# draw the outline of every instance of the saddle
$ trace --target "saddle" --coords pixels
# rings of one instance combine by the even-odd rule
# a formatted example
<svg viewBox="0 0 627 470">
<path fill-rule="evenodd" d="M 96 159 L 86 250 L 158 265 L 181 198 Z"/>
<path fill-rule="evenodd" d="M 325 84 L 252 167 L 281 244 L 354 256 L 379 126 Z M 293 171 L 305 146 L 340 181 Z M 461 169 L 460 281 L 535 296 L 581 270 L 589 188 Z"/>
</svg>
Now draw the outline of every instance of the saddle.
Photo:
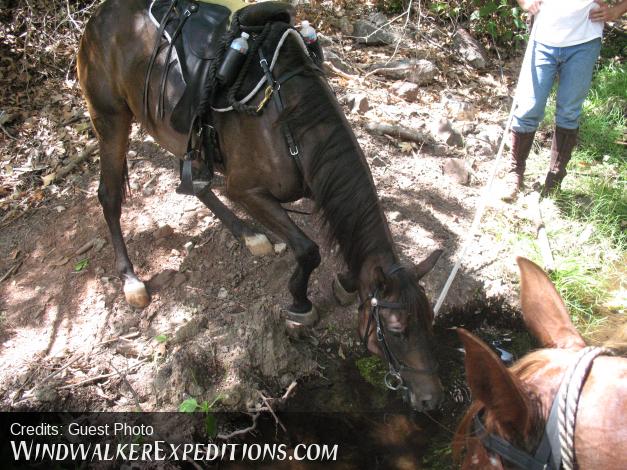
<svg viewBox="0 0 627 470">
<path fill-rule="evenodd" d="M 181 184 L 176 192 L 187 194 L 196 194 L 208 186 L 213 175 L 213 162 L 221 160 L 216 136 L 212 125 L 211 110 L 205 105 L 208 101 L 211 106 L 215 100 L 224 103 L 226 90 L 221 90 L 212 76 L 231 38 L 242 29 L 262 27 L 268 23 L 279 22 L 290 28 L 294 23 L 294 10 L 289 4 L 278 2 L 269 2 L 247 5 L 239 0 L 216 0 L 215 4 L 204 0 L 151 0 L 148 7 L 150 18 L 158 28 L 158 38 L 148 67 L 144 92 L 144 111 L 148 117 L 148 85 L 151 71 L 157 56 L 166 47 L 166 66 L 161 77 L 157 109 L 157 118 L 164 119 L 165 88 L 168 76 L 174 66 L 185 85 L 184 92 L 174 107 L 169 122 L 176 131 L 188 135 L 188 150 L 181 164 Z"/>
</svg>

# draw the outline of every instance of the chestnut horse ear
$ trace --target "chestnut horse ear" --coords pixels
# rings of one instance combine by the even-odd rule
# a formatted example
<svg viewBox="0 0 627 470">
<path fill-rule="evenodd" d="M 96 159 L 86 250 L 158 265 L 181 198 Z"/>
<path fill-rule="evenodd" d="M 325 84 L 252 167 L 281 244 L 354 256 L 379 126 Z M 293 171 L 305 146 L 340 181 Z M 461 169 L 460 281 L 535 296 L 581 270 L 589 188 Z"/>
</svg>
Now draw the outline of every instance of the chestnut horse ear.
<svg viewBox="0 0 627 470">
<path fill-rule="evenodd" d="M 571 322 L 566 306 L 553 284 L 543 270 L 533 262 L 523 257 L 517 257 L 517 262 L 520 270 L 521 280 L 521 303 L 523 318 L 527 327 L 538 340 L 543 347 L 549 348 L 580 349 L 585 347 L 585 343 Z"/>
<path fill-rule="evenodd" d="M 442 254 L 444 250 L 440 249 L 437 249 L 430 254 L 427 258 L 419 263 L 415 268 L 418 279 L 420 279 L 430 272 L 432 270 Z"/>
<path fill-rule="evenodd" d="M 522 386 L 516 376 L 510 372 L 492 350 L 481 340 L 463 328 L 456 328 L 458 335 L 464 346 L 466 377 L 474 399 L 481 402 L 505 432 L 512 434 L 526 435 L 531 425 L 532 410 L 530 401 L 524 393 Z"/>
</svg>

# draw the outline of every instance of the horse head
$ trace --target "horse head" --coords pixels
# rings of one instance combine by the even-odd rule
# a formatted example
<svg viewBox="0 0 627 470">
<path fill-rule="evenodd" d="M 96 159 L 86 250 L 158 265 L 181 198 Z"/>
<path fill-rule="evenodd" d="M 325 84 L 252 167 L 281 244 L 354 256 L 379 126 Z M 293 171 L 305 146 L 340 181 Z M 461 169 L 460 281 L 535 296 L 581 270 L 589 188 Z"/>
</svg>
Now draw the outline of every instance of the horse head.
<svg viewBox="0 0 627 470">
<path fill-rule="evenodd" d="M 576 456 L 579 468 L 619 468 L 625 457 L 624 444 L 627 437 L 627 429 L 620 421 L 627 409 L 626 391 L 627 363 L 624 359 L 603 356 L 590 363 L 578 400 L 578 409 L 573 416 L 576 426 L 571 443 L 567 445 L 556 436 L 549 424 L 560 400 L 563 382 L 570 387 L 570 369 L 588 348 L 572 323 L 562 299 L 543 270 L 527 259 L 517 258 L 521 274 L 521 305 L 525 324 L 541 345 L 542 349 L 529 353 L 508 369 L 488 346 L 475 336 L 462 328 L 457 330 L 466 352 L 465 363 L 467 380 L 474 400 L 461 422 L 454 440 L 454 452 L 459 459 L 463 451 L 462 469 L 544 468 L 557 468 L 552 460 L 556 454 Z M 549 452 L 541 451 L 546 440 Z M 622 453 L 622 458 L 617 458 L 616 452 Z"/>
<path fill-rule="evenodd" d="M 385 360 L 389 369 L 385 377 L 385 383 L 388 388 L 403 390 L 405 398 L 417 412 L 435 409 L 442 398 L 442 386 L 437 373 L 437 363 L 433 354 L 433 311 L 422 287 L 419 283 L 420 278 L 432 269 L 443 251 L 437 250 L 413 270 L 394 264 L 384 269 L 380 264 L 369 270 L 372 276 L 361 282 L 360 295 L 362 302 L 359 309 L 359 334 L 369 351 Z"/>
</svg>

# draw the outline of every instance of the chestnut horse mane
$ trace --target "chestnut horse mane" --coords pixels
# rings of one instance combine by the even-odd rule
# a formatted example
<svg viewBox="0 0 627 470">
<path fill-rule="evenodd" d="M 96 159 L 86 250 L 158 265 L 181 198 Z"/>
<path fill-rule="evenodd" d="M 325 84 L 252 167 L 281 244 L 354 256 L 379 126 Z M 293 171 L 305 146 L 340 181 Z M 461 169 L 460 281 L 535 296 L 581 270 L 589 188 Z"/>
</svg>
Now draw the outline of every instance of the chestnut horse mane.
<svg viewBox="0 0 627 470">
<path fill-rule="evenodd" d="M 532 407 L 527 423 L 521 423 L 520 429 L 530 429 L 531 431 L 527 436 L 508 435 L 501 430 L 494 419 L 488 419 L 484 422 L 487 432 L 495 433 L 503 436 L 513 444 L 524 450 L 532 453 L 542 437 L 545 424 L 543 409 L 539 399 L 531 392 L 523 388 L 523 392 L 530 400 Z M 455 461 L 460 462 L 463 451 L 468 448 L 471 443 L 478 440 L 472 431 L 474 417 L 484 409 L 484 403 L 473 401 L 466 412 L 457 429 L 453 439 L 453 454 Z M 540 349 L 524 356 L 508 369 L 522 382 L 528 377 L 532 376 L 550 362 L 552 354 L 555 350 L 547 349 Z"/>
</svg>

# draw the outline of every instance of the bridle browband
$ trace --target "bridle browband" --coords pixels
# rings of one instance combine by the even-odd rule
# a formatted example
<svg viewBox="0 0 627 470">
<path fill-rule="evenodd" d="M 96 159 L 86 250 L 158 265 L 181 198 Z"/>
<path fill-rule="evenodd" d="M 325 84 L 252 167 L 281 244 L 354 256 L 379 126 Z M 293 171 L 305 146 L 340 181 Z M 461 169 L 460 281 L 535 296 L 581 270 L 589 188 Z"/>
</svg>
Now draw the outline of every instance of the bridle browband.
<svg viewBox="0 0 627 470">
<path fill-rule="evenodd" d="M 378 298 L 378 289 L 376 289 L 360 307 L 360 311 L 365 303 L 369 301 L 371 307 L 365 332 L 363 338 L 363 343 L 366 350 L 368 349 L 368 340 L 373 322 L 375 323 L 377 340 L 383 352 L 388 363 L 389 369 L 384 378 L 385 385 L 388 389 L 396 391 L 401 389 L 407 390 L 401 374 L 404 371 L 410 371 L 414 373 L 433 374 L 437 371 L 431 368 L 417 369 L 403 363 L 393 352 L 389 347 L 386 338 L 384 326 L 380 316 L 380 309 L 383 308 L 394 310 L 402 310 L 407 308 L 401 303 L 395 302 L 391 302 Z M 403 269 L 401 265 L 393 264 L 387 272 L 385 276 L 390 276 Z"/>
<path fill-rule="evenodd" d="M 574 469 L 574 429 L 576 413 L 576 408 L 585 380 L 594 360 L 601 355 L 613 354 L 609 349 L 596 347 L 587 347 L 579 351 L 574 363 L 569 367 L 563 378 L 558 391 L 553 401 L 542 438 L 533 456 L 527 452 L 519 449 L 501 437 L 487 431 L 482 421 L 483 409 L 473 417 L 473 431 L 486 449 L 498 455 L 520 469 L 529 470 L 559 470 L 563 467 L 567 470 Z"/>
</svg>

